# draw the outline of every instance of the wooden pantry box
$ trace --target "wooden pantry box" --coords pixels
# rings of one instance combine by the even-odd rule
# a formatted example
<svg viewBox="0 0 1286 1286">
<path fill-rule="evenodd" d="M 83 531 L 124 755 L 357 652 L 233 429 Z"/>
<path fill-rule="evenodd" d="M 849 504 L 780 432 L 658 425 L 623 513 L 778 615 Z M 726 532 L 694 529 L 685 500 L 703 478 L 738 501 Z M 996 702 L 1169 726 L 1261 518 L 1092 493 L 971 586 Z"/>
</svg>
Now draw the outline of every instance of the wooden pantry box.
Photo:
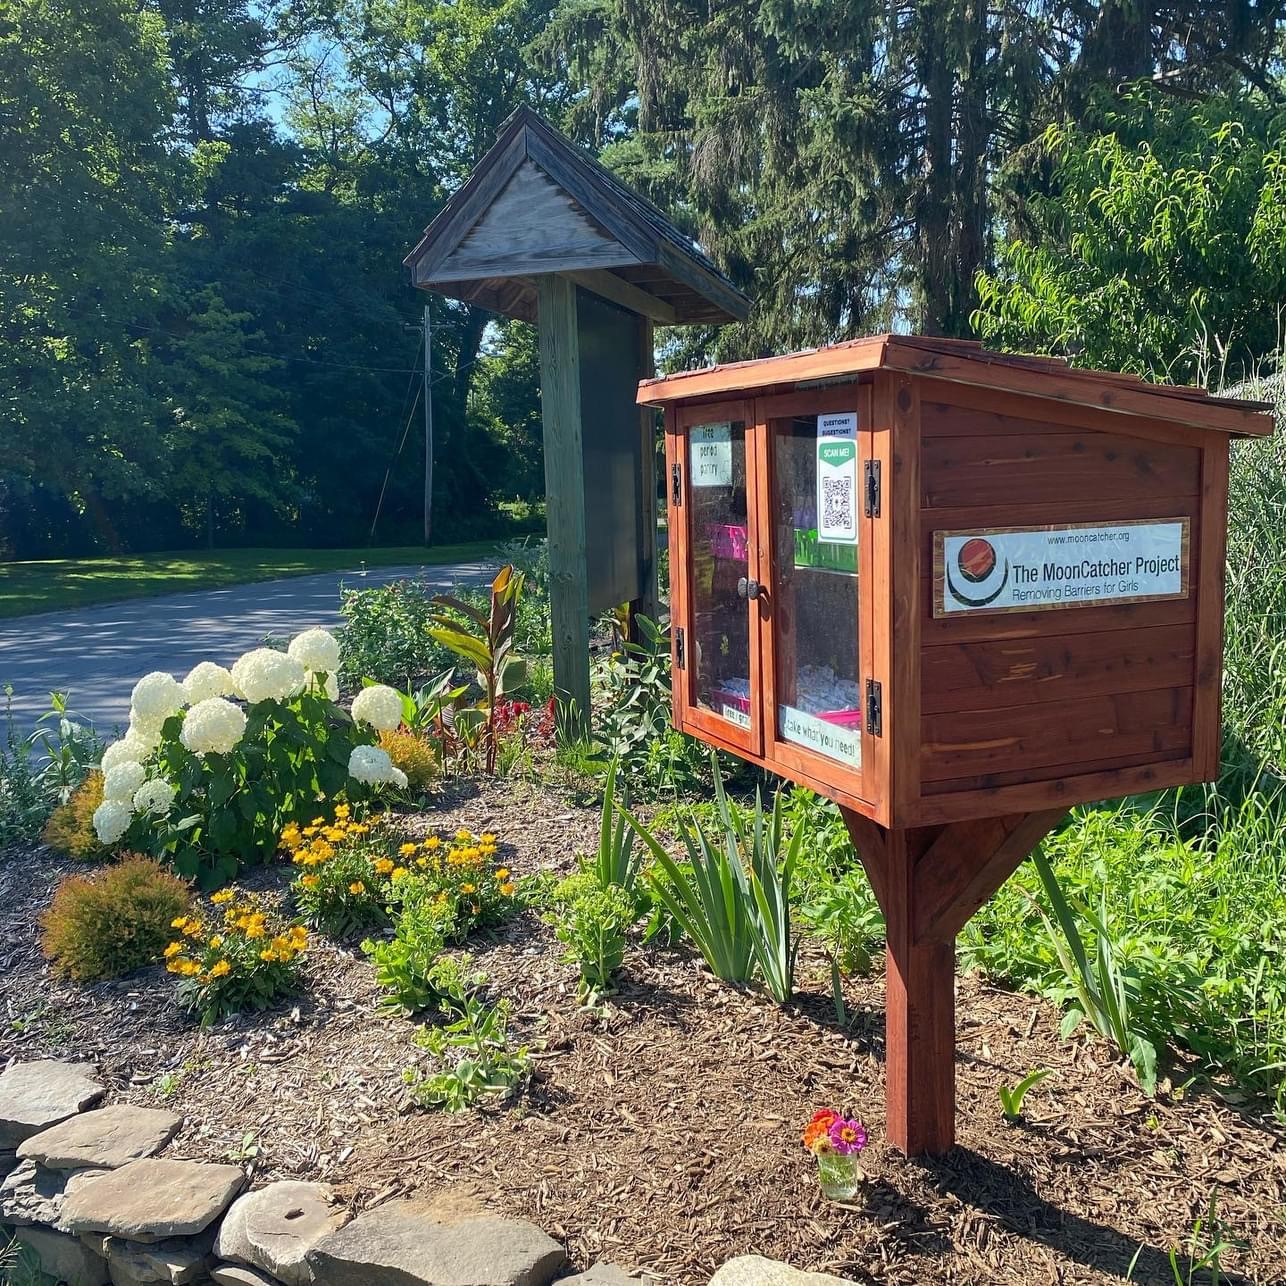
<svg viewBox="0 0 1286 1286">
<path fill-rule="evenodd" d="M 1214 778 L 1218 768 L 1225 526 L 1230 438 L 1272 433 L 1267 407 L 1122 375 L 1069 368 L 1061 359 L 992 353 L 964 340 L 883 335 L 811 351 L 643 381 L 638 401 L 664 408 L 671 554 L 675 726 L 810 787 L 887 828 L 923 825 L 1037 810 Z"/>
</svg>

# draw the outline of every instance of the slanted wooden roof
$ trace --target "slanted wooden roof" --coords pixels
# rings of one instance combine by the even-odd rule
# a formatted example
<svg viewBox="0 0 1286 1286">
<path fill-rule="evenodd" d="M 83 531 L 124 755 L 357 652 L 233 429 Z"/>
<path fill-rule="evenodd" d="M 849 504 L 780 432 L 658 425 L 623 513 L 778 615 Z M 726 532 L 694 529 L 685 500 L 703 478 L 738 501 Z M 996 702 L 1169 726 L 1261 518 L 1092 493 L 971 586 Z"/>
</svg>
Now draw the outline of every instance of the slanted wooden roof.
<svg viewBox="0 0 1286 1286">
<path fill-rule="evenodd" d="M 769 388 L 790 388 L 836 382 L 878 369 L 897 370 L 948 381 L 1017 393 L 1124 414 L 1143 415 L 1193 427 L 1222 430 L 1236 436 L 1267 436 L 1273 434 L 1272 403 L 1212 396 L 1200 387 L 1151 383 L 1133 375 L 1071 367 L 1063 358 L 992 352 L 976 341 L 892 334 L 880 335 L 770 358 L 692 370 L 641 382 L 637 399 L 641 404 L 662 406 L 679 400 Z"/>
<path fill-rule="evenodd" d="M 525 107 L 509 116 L 495 143 L 467 181 L 436 216 L 405 261 L 415 285 L 531 322 L 536 319 L 535 274 L 562 273 L 616 302 L 665 324 L 716 323 L 745 320 L 750 302 L 661 212 Z"/>
</svg>

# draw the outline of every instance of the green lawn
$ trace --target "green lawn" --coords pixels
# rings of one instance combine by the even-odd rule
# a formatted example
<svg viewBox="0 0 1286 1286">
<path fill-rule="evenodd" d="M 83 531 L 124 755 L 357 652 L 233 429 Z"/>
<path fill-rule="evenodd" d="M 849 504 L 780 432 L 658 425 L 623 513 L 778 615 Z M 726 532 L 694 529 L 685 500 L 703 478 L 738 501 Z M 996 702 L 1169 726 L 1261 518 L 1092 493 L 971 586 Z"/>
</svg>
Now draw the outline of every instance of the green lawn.
<svg viewBox="0 0 1286 1286">
<path fill-rule="evenodd" d="M 74 559 L 0 563 L 0 619 L 201 588 L 224 586 L 327 571 L 358 570 L 363 561 L 370 568 L 404 565 L 432 565 L 477 559 L 493 554 L 498 546 L 493 540 L 429 548 L 417 547 L 366 549 L 248 549 L 151 554 L 113 558 Z"/>
</svg>

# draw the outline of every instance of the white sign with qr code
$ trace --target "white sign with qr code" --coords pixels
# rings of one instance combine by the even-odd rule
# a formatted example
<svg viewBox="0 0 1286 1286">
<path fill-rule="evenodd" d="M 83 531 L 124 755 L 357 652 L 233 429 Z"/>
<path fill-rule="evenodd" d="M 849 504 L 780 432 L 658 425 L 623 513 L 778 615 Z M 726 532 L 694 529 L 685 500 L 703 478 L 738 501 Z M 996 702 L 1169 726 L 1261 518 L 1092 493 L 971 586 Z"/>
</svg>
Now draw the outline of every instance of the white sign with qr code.
<svg viewBox="0 0 1286 1286">
<path fill-rule="evenodd" d="M 727 487 L 733 485 L 731 422 L 694 425 L 690 432 L 690 446 L 692 483 L 693 487 Z"/>
<path fill-rule="evenodd" d="M 856 509 L 857 501 L 857 450 L 856 446 L 857 414 L 853 413 L 820 414 L 817 418 L 816 456 L 817 460 L 817 540 L 825 542 L 854 544 L 858 537 Z"/>
</svg>

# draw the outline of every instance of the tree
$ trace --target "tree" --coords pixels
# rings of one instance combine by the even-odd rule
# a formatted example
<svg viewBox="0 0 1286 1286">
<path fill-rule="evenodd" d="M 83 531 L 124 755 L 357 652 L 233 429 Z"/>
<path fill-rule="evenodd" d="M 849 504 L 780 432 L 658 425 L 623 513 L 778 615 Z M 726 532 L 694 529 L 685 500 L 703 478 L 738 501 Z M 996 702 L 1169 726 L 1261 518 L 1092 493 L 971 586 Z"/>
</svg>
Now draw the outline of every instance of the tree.
<svg viewBox="0 0 1286 1286">
<path fill-rule="evenodd" d="M 1280 346 L 1286 281 L 1286 107 L 1249 95 L 1194 103 L 1150 90 L 1133 93 L 1106 120 L 1106 133 L 1057 126 L 1047 132 L 1043 145 L 1055 165 L 1053 194 L 1029 202 L 1024 235 L 1004 247 L 994 273 L 981 275 L 975 324 L 982 339 L 1004 347 L 1070 354 L 1084 364 L 1187 379 L 1201 376 L 1210 355 L 1234 373 L 1249 371 Z"/>
</svg>

